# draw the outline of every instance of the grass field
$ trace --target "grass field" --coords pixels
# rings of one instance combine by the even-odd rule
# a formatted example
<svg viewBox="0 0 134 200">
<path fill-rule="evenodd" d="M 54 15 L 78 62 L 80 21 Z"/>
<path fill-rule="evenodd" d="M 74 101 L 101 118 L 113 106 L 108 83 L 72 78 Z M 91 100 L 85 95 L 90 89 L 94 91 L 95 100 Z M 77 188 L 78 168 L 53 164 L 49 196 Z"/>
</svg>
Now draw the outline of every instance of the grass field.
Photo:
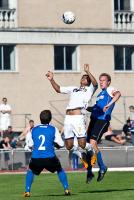
<svg viewBox="0 0 134 200">
<path fill-rule="evenodd" d="M 72 195 L 70 196 L 64 196 L 64 193 L 56 175 L 57 174 L 43 174 L 38 177 L 36 177 L 32 187 L 31 193 L 32 193 L 31 197 L 28 199 L 33 200 L 37 199 L 40 200 L 60 200 L 69 198 L 71 200 L 133 200 L 134 198 L 134 172 L 107 172 L 105 178 L 102 182 L 98 183 L 97 182 L 96 183 L 97 173 L 95 173 L 95 177 L 91 184 L 86 184 L 85 181 L 86 174 L 84 173 L 70 173 L 68 174 L 68 178 Z M 22 196 L 24 189 L 25 179 L 25 175 L 0 175 L 0 199 L 3 200 L 20 200 L 25 198 L 23 197 Z"/>
</svg>

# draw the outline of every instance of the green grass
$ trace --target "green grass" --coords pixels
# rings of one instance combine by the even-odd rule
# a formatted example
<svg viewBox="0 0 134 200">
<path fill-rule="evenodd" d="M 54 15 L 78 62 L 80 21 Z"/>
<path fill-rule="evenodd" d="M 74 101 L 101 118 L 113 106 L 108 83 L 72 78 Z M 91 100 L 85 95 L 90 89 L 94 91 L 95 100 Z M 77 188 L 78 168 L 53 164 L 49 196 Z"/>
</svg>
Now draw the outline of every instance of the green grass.
<svg viewBox="0 0 134 200">
<path fill-rule="evenodd" d="M 102 182 L 98 183 L 96 182 L 97 174 L 95 174 L 95 177 L 91 183 L 92 184 L 86 184 L 85 181 L 86 174 L 84 173 L 70 173 L 68 174 L 68 178 L 72 195 L 70 196 L 64 196 L 64 193 L 62 187 L 59 182 L 56 174 L 42 174 L 38 177 L 36 177 L 32 187 L 30 200 L 60 200 L 69 198 L 69 200 L 133 200 L 134 198 L 134 172 L 107 172 L 105 178 Z M 25 198 L 22 195 L 24 191 L 25 179 L 25 175 L 0 175 L 0 199 L 3 200 L 20 200 Z"/>
</svg>

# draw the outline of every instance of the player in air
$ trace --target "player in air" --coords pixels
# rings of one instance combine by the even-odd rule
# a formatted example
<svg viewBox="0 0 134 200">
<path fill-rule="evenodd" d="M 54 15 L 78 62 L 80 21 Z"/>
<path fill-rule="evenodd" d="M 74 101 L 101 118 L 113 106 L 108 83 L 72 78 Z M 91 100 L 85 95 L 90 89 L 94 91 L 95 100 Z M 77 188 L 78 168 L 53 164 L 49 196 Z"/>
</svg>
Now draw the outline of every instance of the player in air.
<svg viewBox="0 0 134 200">
<path fill-rule="evenodd" d="M 86 109 L 88 105 L 88 103 L 91 99 L 98 86 L 97 82 L 93 75 L 90 73 L 89 66 L 88 64 L 84 64 L 84 70 L 86 74 L 83 75 L 80 81 L 80 85 L 79 87 L 73 86 L 66 87 L 62 87 L 57 84 L 54 79 L 54 75 L 52 72 L 48 71 L 46 75 L 52 86 L 57 93 L 68 94 L 70 94 L 70 97 L 68 105 L 66 109 L 66 114 L 64 122 L 64 129 L 65 143 L 66 147 L 69 151 L 73 149 L 74 140 L 74 136 L 78 137 L 77 138 L 79 147 L 91 151 L 92 146 L 88 143 L 86 143 L 86 131 L 85 116 L 83 115 L 83 111 L 85 112 Z M 84 159 L 81 153 L 77 151 L 77 153 L 86 168 L 88 166 Z"/>
<path fill-rule="evenodd" d="M 91 118 L 88 129 L 87 134 L 87 140 L 93 147 L 97 155 L 97 162 L 100 169 L 99 169 L 97 181 L 99 182 L 100 181 L 104 178 L 104 176 L 107 171 L 107 166 L 104 164 L 101 153 L 97 145 L 98 142 L 101 138 L 103 134 L 103 133 L 107 132 L 110 122 L 111 118 L 111 114 L 113 109 L 115 105 L 115 102 L 120 98 L 121 94 L 119 91 L 110 86 L 111 80 L 111 79 L 110 75 L 106 73 L 102 73 L 99 77 L 99 80 L 101 91 L 98 95 L 97 98 L 96 103 L 92 108 L 91 114 Z M 87 153 L 88 166 L 87 171 L 87 181 L 85 182 L 89 183 L 92 179 L 94 176 L 94 174 L 92 172 L 92 167 L 90 163 L 90 153 Z"/>
<path fill-rule="evenodd" d="M 31 134 L 31 140 L 29 140 L 29 147 L 33 148 L 31 159 L 29 164 L 29 168 L 27 171 L 26 177 L 26 181 L 24 197 L 30 197 L 30 192 L 31 188 L 34 178 L 35 175 L 38 175 L 45 169 L 53 173 L 57 172 L 58 177 L 64 189 L 65 195 L 70 195 L 70 193 L 66 174 L 64 171 L 58 158 L 56 157 L 54 149 L 54 145 L 58 148 L 63 147 L 64 143 L 59 132 L 57 128 L 49 124 L 52 118 L 52 115 L 50 110 L 45 110 L 40 113 L 40 118 L 41 124 L 33 128 Z"/>
</svg>

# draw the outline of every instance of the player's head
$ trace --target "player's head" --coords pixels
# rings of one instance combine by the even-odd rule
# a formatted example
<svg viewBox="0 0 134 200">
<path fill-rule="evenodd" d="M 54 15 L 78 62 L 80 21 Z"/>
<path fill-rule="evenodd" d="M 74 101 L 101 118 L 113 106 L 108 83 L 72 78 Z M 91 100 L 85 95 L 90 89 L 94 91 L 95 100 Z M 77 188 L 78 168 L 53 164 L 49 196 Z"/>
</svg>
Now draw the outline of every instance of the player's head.
<svg viewBox="0 0 134 200">
<path fill-rule="evenodd" d="M 130 125 L 131 124 L 131 120 L 129 119 L 127 119 L 126 122 L 127 125 Z"/>
<path fill-rule="evenodd" d="M 4 137 L 4 142 L 9 143 L 10 142 L 10 138 L 7 136 Z"/>
<path fill-rule="evenodd" d="M 29 123 L 31 130 L 34 126 L 34 121 L 33 120 L 29 120 Z"/>
<path fill-rule="evenodd" d="M 52 115 L 50 110 L 43 110 L 40 114 L 40 120 L 42 124 L 49 124 L 52 118 Z"/>
<path fill-rule="evenodd" d="M 91 81 L 88 75 L 86 74 L 84 74 L 81 79 L 80 82 L 81 86 L 89 86 L 91 83 Z"/>
<path fill-rule="evenodd" d="M 111 76 L 110 75 L 106 73 L 102 73 L 102 75 L 101 73 L 99 77 L 100 87 L 101 89 L 105 89 L 110 85 L 111 81 Z"/>
<path fill-rule="evenodd" d="M 130 105 L 129 108 L 130 112 L 134 112 L 134 106 L 132 105 Z"/>
<path fill-rule="evenodd" d="M 5 97 L 3 97 L 2 100 L 5 105 L 7 102 L 7 98 Z"/>
</svg>

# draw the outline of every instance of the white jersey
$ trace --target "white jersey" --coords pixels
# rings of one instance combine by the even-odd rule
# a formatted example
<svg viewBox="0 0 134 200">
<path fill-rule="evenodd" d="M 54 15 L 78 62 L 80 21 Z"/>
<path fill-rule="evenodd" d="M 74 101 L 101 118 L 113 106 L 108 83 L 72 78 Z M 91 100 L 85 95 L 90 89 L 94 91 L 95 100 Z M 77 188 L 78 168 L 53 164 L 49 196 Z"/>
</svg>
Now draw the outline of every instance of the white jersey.
<svg viewBox="0 0 134 200">
<path fill-rule="evenodd" d="M 30 131 L 26 134 L 25 145 L 24 149 L 30 151 L 32 150 L 29 148 L 33 146 L 33 142 L 32 138 L 31 131 Z"/>
<path fill-rule="evenodd" d="M 84 108 L 87 108 L 88 104 L 89 100 L 90 101 L 93 94 L 95 90 L 95 88 L 91 82 L 90 86 L 81 87 L 79 88 L 74 86 L 66 87 L 60 87 L 60 92 L 66 94 L 70 94 L 70 98 L 69 103 L 66 109 Z"/>
<path fill-rule="evenodd" d="M 9 128 L 7 127 L 11 125 L 11 118 L 10 120 L 11 116 L 9 113 L 2 113 L 1 111 L 11 111 L 11 106 L 8 104 L 0 104 L 0 128 L 2 130 L 6 130 Z"/>
</svg>

